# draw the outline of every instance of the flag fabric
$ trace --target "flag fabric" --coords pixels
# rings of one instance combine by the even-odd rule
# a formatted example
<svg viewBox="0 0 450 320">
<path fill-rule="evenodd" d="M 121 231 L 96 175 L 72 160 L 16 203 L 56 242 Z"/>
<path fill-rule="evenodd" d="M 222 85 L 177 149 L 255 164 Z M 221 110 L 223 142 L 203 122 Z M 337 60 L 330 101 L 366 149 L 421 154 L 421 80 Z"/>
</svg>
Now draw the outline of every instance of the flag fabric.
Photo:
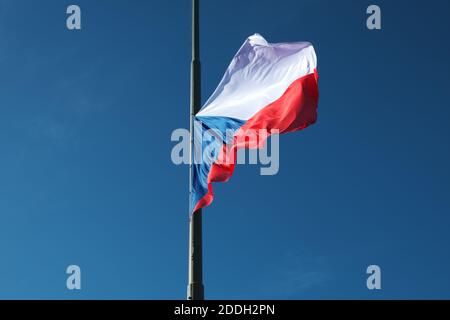
<svg viewBox="0 0 450 320">
<path fill-rule="evenodd" d="M 212 203 L 213 197 L 212 182 L 223 182 L 228 180 L 233 173 L 237 148 L 262 148 L 272 129 L 282 133 L 301 130 L 317 121 L 318 87 L 317 58 L 313 46 L 307 42 L 269 44 L 260 34 L 255 34 L 247 39 L 234 57 L 218 87 L 199 112 L 195 115 L 194 140 L 195 149 L 202 149 L 196 155 L 200 154 L 200 161 L 194 161 L 193 168 L 191 199 L 191 213 Z M 213 139 L 204 139 L 205 132 L 215 132 Z M 241 137 L 256 137 L 256 142 Z M 202 152 L 207 149 L 212 152 Z"/>
</svg>

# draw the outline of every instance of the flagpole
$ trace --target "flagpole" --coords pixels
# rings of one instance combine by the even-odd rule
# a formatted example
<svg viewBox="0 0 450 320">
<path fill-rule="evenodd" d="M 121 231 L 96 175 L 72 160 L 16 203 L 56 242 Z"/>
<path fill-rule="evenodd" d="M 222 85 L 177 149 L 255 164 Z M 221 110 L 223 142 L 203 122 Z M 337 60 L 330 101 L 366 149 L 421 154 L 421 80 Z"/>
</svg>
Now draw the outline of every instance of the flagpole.
<svg viewBox="0 0 450 320">
<path fill-rule="evenodd" d="M 193 145 L 194 123 L 194 115 L 200 110 L 201 104 L 201 76 L 199 30 L 199 0 L 192 0 L 192 49 L 190 103 L 190 162 L 190 196 L 192 193 L 193 166 Z M 204 296 L 202 264 L 202 211 L 201 209 L 191 214 L 190 218 L 189 239 L 189 280 L 187 296 L 187 300 L 203 300 Z"/>
</svg>

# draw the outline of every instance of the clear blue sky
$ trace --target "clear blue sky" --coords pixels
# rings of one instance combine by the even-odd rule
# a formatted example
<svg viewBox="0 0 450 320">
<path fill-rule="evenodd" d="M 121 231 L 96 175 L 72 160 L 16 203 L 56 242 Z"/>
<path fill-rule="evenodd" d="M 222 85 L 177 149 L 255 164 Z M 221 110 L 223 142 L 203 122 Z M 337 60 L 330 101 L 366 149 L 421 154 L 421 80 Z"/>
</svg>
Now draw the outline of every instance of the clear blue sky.
<svg viewBox="0 0 450 320">
<path fill-rule="evenodd" d="M 282 135 L 280 173 L 274 177 L 260 176 L 258 166 L 238 166 L 230 183 L 215 185 L 216 202 L 204 212 L 204 278 L 207 298 L 263 298 L 286 299 L 323 298 L 450 298 L 450 168 L 450 109 L 450 47 L 448 40 L 450 3 L 445 0 L 419 1 L 219 0 L 202 2 L 203 102 L 213 92 L 230 60 L 246 37 L 258 31 L 270 42 L 309 41 L 315 45 L 319 61 L 321 99 L 318 123 L 304 132 Z M 0 298 L 156 298 L 185 299 L 187 282 L 188 194 L 188 167 L 171 164 L 171 130 L 189 127 L 190 1 L 96 0 L 60 1 L 0 0 Z M 78 264 L 82 270 L 82 292 L 69 292 L 65 286 L 67 265 Z M 382 267 L 382 291 L 372 292 L 366 289 L 366 267 L 372 263 Z M 373 2 L 382 8 L 382 31 L 367 31 L 365 9 Z M 66 30 L 66 7 L 74 2 L 82 9 L 82 31 Z"/>
</svg>

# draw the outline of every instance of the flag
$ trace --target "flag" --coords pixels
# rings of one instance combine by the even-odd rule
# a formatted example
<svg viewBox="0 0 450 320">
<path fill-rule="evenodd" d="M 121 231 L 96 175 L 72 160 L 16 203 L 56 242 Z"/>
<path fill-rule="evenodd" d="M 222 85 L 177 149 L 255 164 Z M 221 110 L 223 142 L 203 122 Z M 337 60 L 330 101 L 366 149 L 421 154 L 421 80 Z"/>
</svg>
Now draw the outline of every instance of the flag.
<svg viewBox="0 0 450 320">
<path fill-rule="evenodd" d="M 260 34 L 255 34 L 247 39 L 234 57 L 218 87 L 194 118 L 194 158 L 192 178 L 191 205 L 191 213 L 212 203 L 213 199 L 212 182 L 226 182 L 234 171 L 236 150 L 240 148 L 261 148 L 273 129 L 283 133 L 301 130 L 317 121 L 318 87 L 317 58 L 313 46 L 307 42 L 269 44 Z M 253 141 L 244 137 L 254 137 Z"/>
</svg>

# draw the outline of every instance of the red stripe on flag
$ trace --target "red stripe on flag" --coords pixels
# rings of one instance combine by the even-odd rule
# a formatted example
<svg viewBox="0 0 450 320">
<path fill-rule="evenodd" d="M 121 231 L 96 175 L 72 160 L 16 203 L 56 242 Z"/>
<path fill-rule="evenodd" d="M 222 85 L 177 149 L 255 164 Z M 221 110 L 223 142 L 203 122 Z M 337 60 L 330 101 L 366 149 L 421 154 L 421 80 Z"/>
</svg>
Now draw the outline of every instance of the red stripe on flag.
<svg viewBox="0 0 450 320">
<path fill-rule="evenodd" d="M 194 209 L 194 212 L 203 207 L 210 205 L 214 197 L 211 182 L 225 182 L 230 179 L 234 171 L 237 148 L 262 148 L 266 140 L 270 135 L 271 130 L 278 130 L 279 134 L 301 130 L 316 122 L 317 118 L 317 108 L 319 96 L 318 87 L 318 74 L 316 69 L 315 72 L 306 76 L 300 78 L 292 83 L 281 97 L 258 112 L 243 125 L 234 136 L 234 142 L 231 148 L 224 145 L 218 158 L 228 160 L 226 161 L 216 161 L 212 166 L 208 176 L 208 193 L 199 201 Z M 258 144 L 255 144 L 255 140 L 249 141 L 242 138 L 248 136 L 254 136 L 256 133 Z M 268 134 L 260 135 L 259 129 L 265 129 Z"/>
</svg>

